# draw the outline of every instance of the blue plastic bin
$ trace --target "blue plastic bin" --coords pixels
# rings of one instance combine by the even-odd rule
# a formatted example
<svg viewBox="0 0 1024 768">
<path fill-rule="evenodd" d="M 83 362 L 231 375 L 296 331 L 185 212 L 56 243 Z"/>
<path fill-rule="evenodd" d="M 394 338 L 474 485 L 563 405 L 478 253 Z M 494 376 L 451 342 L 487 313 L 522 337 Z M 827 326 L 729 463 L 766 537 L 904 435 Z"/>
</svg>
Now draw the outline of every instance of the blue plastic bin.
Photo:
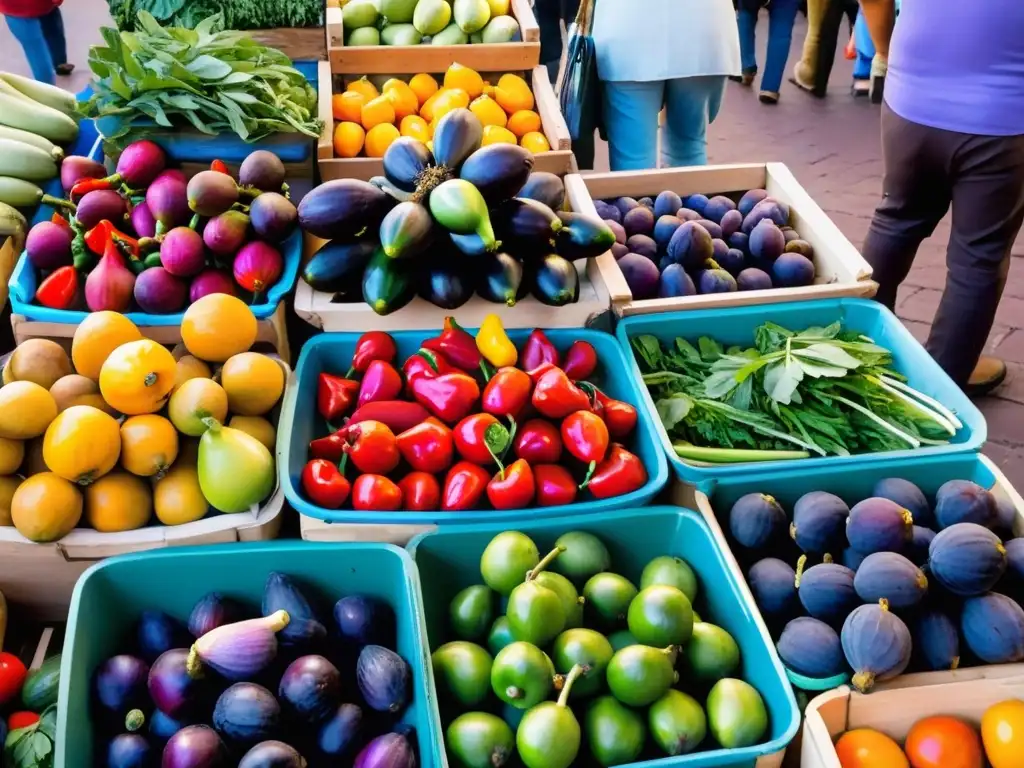
<svg viewBox="0 0 1024 768">
<path fill-rule="evenodd" d="M 323 619 L 331 622 L 330 607 L 343 595 L 362 594 L 383 599 L 394 608 L 397 620 L 397 652 L 412 666 L 412 701 L 401 720 L 415 727 L 424 768 L 435 768 L 433 745 L 440 739 L 433 710 L 418 573 L 407 552 L 386 544 L 317 544 L 283 541 L 248 545 L 236 544 L 181 548 L 111 558 L 91 567 L 78 581 L 72 598 L 61 667 L 55 766 L 62 768 L 102 764 L 100 759 L 90 760 L 94 747 L 91 698 L 93 672 L 104 659 L 132 648 L 134 625 L 143 610 L 158 609 L 185 621 L 196 601 L 213 590 L 242 600 L 258 610 L 268 574 L 276 570 L 290 575 L 309 590 L 310 599 L 322 598 Z"/>
<path fill-rule="evenodd" d="M 718 480 L 757 472 L 769 466 L 773 471 L 804 472 L 823 466 L 870 465 L 915 457 L 977 452 L 986 440 L 987 430 L 984 417 L 891 311 L 875 301 L 842 298 L 812 301 L 632 316 L 619 321 L 617 336 L 627 355 L 629 369 L 639 386 L 642 402 L 650 413 L 670 464 L 681 480 L 706 488 Z M 631 339 L 640 335 L 651 335 L 670 345 L 679 336 L 695 343 L 700 336 L 710 336 L 726 347 L 731 345 L 752 346 L 756 328 L 769 320 L 795 332 L 813 326 L 826 326 L 838 320 L 845 330 L 859 331 L 893 352 L 895 370 L 908 377 L 910 386 L 936 399 L 955 412 L 964 425 L 947 445 L 874 453 L 857 454 L 847 457 L 830 456 L 772 462 L 700 466 L 686 462 L 676 456 L 667 433 L 657 415 L 653 399 L 644 384 L 631 345 Z"/>
<path fill-rule="evenodd" d="M 739 575 L 715 544 L 708 528 L 696 512 L 676 507 L 655 506 L 640 510 L 633 509 L 577 515 L 555 519 L 524 521 L 515 528 L 531 537 L 542 552 L 550 551 L 559 535 L 571 530 L 587 531 L 599 537 L 610 549 L 613 569 L 637 584 L 644 564 L 661 555 L 679 556 L 692 566 L 700 581 L 695 608 L 703 619 L 722 627 L 734 637 L 741 650 L 741 668 L 737 676 L 751 683 L 762 695 L 769 717 L 769 729 L 764 743 L 741 749 L 711 749 L 682 756 L 646 760 L 632 765 L 653 768 L 750 768 L 761 755 L 771 755 L 784 749 L 795 735 L 800 721 L 795 699 L 773 644 L 753 604 L 744 598 Z M 433 650 L 450 638 L 446 634 L 449 602 L 459 590 L 480 582 L 479 560 L 485 546 L 504 526 L 490 524 L 453 527 L 418 536 L 408 546 L 420 574 L 428 642 Z M 449 764 L 439 741 L 434 759 L 439 766 Z M 434 708 L 435 728 L 440 731 L 440 712 Z M 431 670 L 431 697 L 437 698 Z M 714 742 L 709 732 L 706 745 Z"/>
<path fill-rule="evenodd" d="M 464 524 L 491 521 L 515 521 L 635 506 L 647 503 L 668 481 L 667 463 L 654 435 L 651 417 L 641 406 L 636 382 L 624 373 L 626 361 L 613 335 L 586 329 L 553 329 L 544 332 L 563 354 L 575 340 L 586 340 L 594 346 L 599 360 L 597 384 L 610 396 L 638 406 L 638 425 L 625 446 L 641 458 L 648 473 L 648 483 L 632 493 L 610 499 L 579 501 L 571 505 L 502 511 L 488 510 L 453 512 L 379 512 L 324 509 L 309 502 L 301 491 L 300 474 L 308 459 L 308 442 L 328 434 L 327 425 L 317 412 L 318 375 L 322 372 L 344 375 L 349 366 L 359 334 L 321 334 L 305 343 L 295 368 L 297 383 L 290 387 L 283 404 L 277 444 L 278 468 L 288 503 L 301 514 L 333 523 L 398 525 L 403 524 Z M 402 362 L 418 350 L 422 341 L 437 335 L 439 330 L 392 332 L 398 348 L 398 361 Z M 528 329 L 508 330 L 509 339 L 521 350 L 530 332 Z"/>
</svg>

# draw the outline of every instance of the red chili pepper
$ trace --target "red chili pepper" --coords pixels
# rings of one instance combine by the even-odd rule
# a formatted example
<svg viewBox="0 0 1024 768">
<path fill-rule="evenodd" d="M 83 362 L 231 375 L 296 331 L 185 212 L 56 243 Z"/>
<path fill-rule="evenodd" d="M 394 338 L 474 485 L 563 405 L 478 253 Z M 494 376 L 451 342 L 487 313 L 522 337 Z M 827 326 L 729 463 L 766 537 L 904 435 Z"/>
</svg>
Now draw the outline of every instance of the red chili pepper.
<svg viewBox="0 0 1024 768">
<path fill-rule="evenodd" d="M 482 358 L 473 336 L 459 326 L 453 317 L 445 317 L 442 333 L 434 338 L 425 340 L 422 344 L 424 348 L 442 353 L 452 364 L 466 372 L 475 371 L 479 368 Z"/>
<path fill-rule="evenodd" d="M 337 465 L 324 459 L 314 459 L 307 462 L 302 472 L 301 483 L 304 491 L 311 501 L 318 506 L 329 509 L 339 509 L 347 500 L 351 490 L 351 485 Z"/>
<path fill-rule="evenodd" d="M 14 731 L 34 725 L 40 721 L 40 715 L 29 711 L 18 711 L 11 714 L 8 719 L 8 731 Z"/>
<path fill-rule="evenodd" d="M 397 347 L 392 337 L 387 333 L 380 331 L 370 331 L 363 334 L 357 341 L 351 364 L 351 371 L 361 373 L 366 371 L 372 361 L 379 360 L 390 363 L 394 361 L 397 355 Z"/>
<path fill-rule="evenodd" d="M 561 437 L 566 450 L 578 460 L 588 465 L 586 477 L 580 487 L 586 487 L 599 462 L 603 460 L 607 453 L 610 439 L 607 426 L 601 418 L 590 411 L 582 410 L 571 414 L 564 419 L 561 426 Z"/>
<path fill-rule="evenodd" d="M 355 400 L 360 387 L 360 382 L 332 374 L 322 372 L 319 376 L 317 401 L 319 414 L 329 422 L 333 422 L 346 414 L 352 406 Z"/>
<path fill-rule="evenodd" d="M 558 350 L 542 330 L 536 328 L 529 336 L 524 347 L 519 363 L 524 371 L 530 371 L 535 369 L 543 363 L 547 362 L 557 366 L 559 361 L 559 354 Z"/>
<path fill-rule="evenodd" d="M 406 380 L 406 391 L 411 395 L 411 382 L 416 378 L 423 376 L 429 378 L 434 378 L 439 375 L 458 372 L 460 370 L 449 363 L 441 353 L 421 348 L 407 359 L 401 368 Z"/>
<path fill-rule="evenodd" d="M 401 509 L 403 500 L 401 488 L 388 478 L 378 474 L 363 474 L 356 479 L 353 485 L 352 497 L 353 509 L 363 511 L 395 511 Z"/>
<path fill-rule="evenodd" d="M 50 221 L 68 232 L 74 232 L 68 220 L 59 212 L 55 211 L 51 216 Z"/>
<path fill-rule="evenodd" d="M 595 348 L 587 341 L 577 340 L 570 347 L 567 353 L 563 368 L 567 376 L 575 382 L 589 378 L 596 368 L 598 360 Z"/>
<path fill-rule="evenodd" d="M 138 259 L 140 254 L 140 244 L 138 240 L 117 229 L 109 220 L 102 220 L 84 235 L 86 245 L 95 253 L 101 255 L 105 252 L 107 244 L 113 242 L 118 248 L 121 253 L 133 259 Z"/>
<path fill-rule="evenodd" d="M 72 201 L 76 202 L 83 196 L 89 192 L 99 190 L 105 190 L 114 189 L 117 185 L 109 178 L 103 178 L 99 179 L 83 179 L 75 183 L 71 188 L 69 197 Z"/>
<path fill-rule="evenodd" d="M 351 416 L 348 423 L 353 424 L 369 420 L 381 422 L 391 428 L 394 433 L 398 434 L 424 421 L 430 417 L 430 413 L 420 404 L 397 400 L 371 402 L 358 408 Z"/>
<path fill-rule="evenodd" d="M 395 399 L 401 394 L 403 385 L 401 376 L 390 363 L 380 360 L 372 360 L 366 369 L 360 385 L 357 406 L 360 407 L 370 402 Z"/>
<path fill-rule="evenodd" d="M 476 381 L 470 376 L 464 373 L 452 373 L 433 378 L 419 377 L 412 382 L 412 388 L 415 399 L 435 416 L 448 423 L 455 423 L 464 417 L 472 410 L 480 396 L 480 388 Z"/>
<path fill-rule="evenodd" d="M 0 707 L 12 700 L 19 694 L 27 674 L 26 667 L 18 657 L 10 653 L 0 652 Z"/>
<path fill-rule="evenodd" d="M 518 418 L 523 410 L 529 403 L 533 384 L 529 376 L 521 370 L 513 367 L 504 367 L 497 370 L 485 386 L 482 396 L 481 405 L 483 411 L 490 413 L 501 418 L 509 417 Z"/>
<path fill-rule="evenodd" d="M 489 466 L 494 463 L 494 457 L 488 449 L 485 437 L 488 430 L 495 426 L 504 428 L 493 415 L 485 413 L 477 413 L 464 418 L 454 427 L 454 440 L 456 448 L 463 459 L 481 466 Z"/>
<path fill-rule="evenodd" d="M 398 435 L 396 439 L 398 448 L 403 458 L 414 470 L 430 473 L 439 473 L 447 470 L 452 465 L 454 449 L 453 431 L 447 426 L 424 422 Z"/>
<path fill-rule="evenodd" d="M 535 481 L 533 472 L 529 464 L 522 459 L 518 459 L 495 474 L 486 487 L 488 498 L 496 510 L 519 509 L 528 506 L 533 499 L 535 492 Z"/>
<path fill-rule="evenodd" d="M 541 507 L 559 506 L 574 503 L 577 493 L 577 484 L 571 473 L 565 467 L 555 464 L 538 464 L 533 467 L 536 488 L 535 503 Z"/>
<path fill-rule="evenodd" d="M 559 429 L 548 421 L 541 419 L 532 419 L 519 426 L 514 447 L 516 456 L 527 461 L 532 465 L 557 463 L 561 458 L 563 447 Z"/>
<path fill-rule="evenodd" d="M 230 175 L 230 171 L 227 165 L 222 160 L 216 159 L 211 162 L 210 169 L 217 172 L 226 174 Z"/>
<path fill-rule="evenodd" d="M 404 477 L 398 484 L 402 494 L 404 509 L 412 511 L 430 511 L 439 509 L 441 498 L 441 488 L 435 476 L 427 472 L 419 471 L 414 471 Z"/>
<path fill-rule="evenodd" d="M 387 425 L 377 421 L 363 421 L 358 423 L 349 425 L 344 429 L 346 441 L 345 452 L 359 471 L 368 474 L 386 474 L 395 469 L 401 458 L 394 433 Z"/>
<path fill-rule="evenodd" d="M 531 369 L 525 369 L 532 382 L 536 385 L 540 378 L 550 370 L 560 370 L 555 364 L 548 362 L 544 362 L 535 368 Z"/>
<path fill-rule="evenodd" d="M 43 306 L 55 309 L 66 309 L 70 307 L 76 296 L 79 283 L 77 270 L 71 265 L 57 268 L 39 284 L 35 296 L 35 301 Z"/>
<path fill-rule="evenodd" d="M 446 476 L 443 489 L 441 509 L 445 511 L 463 511 L 475 509 L 482 498 L 491 479 L 490 473 L 481 466 L 465 461 L 456 464 L 451 468 Z"/>
<path fill-rule="evenodd" d="M 576 411 L 583 410 L 589 410 L 591 402 L 586 392 L 571 381 L 562 369 L 552 367 L 537 379 L 531 402 L 539 413 L 551 419 L 561 419 Z"/>
<path fill-rule="evenodd" d="M 627 437 L 635 429 L 638 418 L 638 413 L 635 407 L 630 404 L 610 397 L 601 391 L 596 389 L 596 401 L 602 406 L 599 414 L 606 423 L 611 438 L 620 439 Z"/>
<path fill-rule="evenodd" d="M 620 496 L 639 489 L 647 482 L 648 476 L 641 460 L 618 443 L 613 443 L 604 461 L 599 464 L 589 480 L 588 489 L 595 498 L 600 499 Z"/>
</svg>

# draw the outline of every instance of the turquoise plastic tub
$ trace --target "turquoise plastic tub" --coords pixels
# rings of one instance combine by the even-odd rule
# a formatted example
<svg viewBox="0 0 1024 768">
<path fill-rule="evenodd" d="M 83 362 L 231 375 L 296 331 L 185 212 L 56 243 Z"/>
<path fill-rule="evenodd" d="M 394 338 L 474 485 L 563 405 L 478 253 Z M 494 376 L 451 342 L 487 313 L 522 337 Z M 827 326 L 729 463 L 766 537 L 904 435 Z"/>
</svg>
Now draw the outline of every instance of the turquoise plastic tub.
<svg viewBox="0 0 1024 768">
<path fill-rule="evenodd" d="M 690 564 L 699 578 L 699 591 L 695 607 L 703 619 L 726 629 L 738 643 L 742 655 L 739 676 L 759 690 L 769 714 L 769 729 L 764 743 L 741 749 L 712 749 L 683 756 L 652 759 L 631 765 L 649 768 L 750 768 L 760 756 L 782 751 L 796 734 L 800 720 L 795 699 L 775 650 L 755 606 L 744 597 L 737 572 L 716 545 L 709 530 L 696 512 L 676 507 L 654 506 L 641 510 L 632 509 L 522 522 L 515 527 L 533 539 L 542 553 L 550 550 L 558 536 L 570 530 L 582 530 L 598 535 L 610 550 L 614 570 L 637 584 L 644 565 L 658 555 L 678 556 Z M 479 563 L 481 553 L 492 538 L 506 528 L 499 525 L 474 525 L 440 530 L 417 537 L 407 546 L 420 572 L 427 636 L 431 650 L 447 641 L 448 603 L 460 589 L 481 582 Z M 443 766 L 449 764 L 439 741 L 434 761 Z M 436 706 L 431 713 L 440 732 L 440 714 Z M 431 697 L 437 699 L 431 671 Z"/>
<path fill-rule="evenodd" d="M 636 405 L 638 409 L 638 424 L 633 436 L 625 442 L 627 448 L 639 456 L 647 470 L 649 482 L 632 493 L 610 499 L 578 501 L 571 505 L 501 511 L 485 510 L 454 512 L 379 512 L 325 509 L 312 504 L 301 491 L 300 474 L 308 459 L 308 442 L 328 434 L 327 426 L 317 411 L 318 374 L 325 372 L 342 375 L 348 370 L 355 346 L 361 334 L 321 334 L 305 343 L 295 368 L 297 382 L 286 394 L 277 438 L 278 472 L 289 504 L 301 514 L 333 523 L 366 524 L 464 524 L 491 521 L 514 521 L 644 505 L 666 484 L 668 477 L 667 461 L 656 440 L 651 415 L 642 406 L 636 380 L 622 374 L 627 362 L 613 335 L 587 329 L 552 329 L 544 332 L 563 354 L 575 340 L 586 340 L 594 346 L 599 360 L 598 373 L 594 382 L 611 397 Z M 439 330 L 426 331 L 406 331 L 391 333 L 398 347 L 398 360 L 402 362 L 418 350 L 422 341 L 437 335 Z M 530 330 L 508 330 L 508 337 L 521 351 Z"/>
<path fill-rule="evenodd" d="M 208 592 L 217 591 L 259 607 L 267 574 L 276 570 L 294 577 L 325 603 L 325 618 L 332 623 L 328 608 L 343 595 L 362 594 L 384 599 L 394 608 L 397 621 L 397 652 L 411 665 L 413 681 L 412 700 L 401 721 L 415 727 L 423 768 L 435 768 L 433 745 L 440 739 L 434 715 L 420 591 L 416 568 L 407 552 L 384 544 L 318 544 L 284 541 L 247 545 L 237 544 L 179 548 L 112 558 L 94 565 L 79 579 L 72 598 L 61 667 L 56 762 L 58 768 L 99 764 L 101 760 L 90 760 L 94 747 L 91 712 L 92 675 L 103 660 L 132 646 L 132 628 L 144 609 L 158 609 L 185 621 L 195 603 Z"/>
<path fill-rule="evenodd" d="M 632 316 L 621 320 L 617 329 L 617 336 L 628 357 L 628 369 L 639 386 L 641 399 L 655 422 L 655 430 L 676 474 L 682 480 L 706 489 L 716 481 L 760 471 L 770 466 L 772 470 L 800 473 L 822 466 L 868 465 L 911 458 L 979 451 L 988 436 L 983 415 L 903 325 L 896 316 L 880 303 L 859 299 L 827 299 L 814 301 Z M 711 336 L 724 346 L 737 345 L 752 346 L 756 328 L 769 320 L 796 332 L 812 326 L 826 326 L 838 320 L 845 330 L 859 331 L 893 352 L 895 369 L 908 377 L 910 386 L 936 399 L 955 412 L 964 425 L 947 445 L 840 457 L 832 456 L 772 462 L 700 466 L 683 461 L 676 456 L 667 433 L 657 415 L 654 402 L 643 381 L 631 347 L 631 339 L 640 335 L 653 335 L 669 345 L 679 336 L 695 343 L 700 336 Z"/>
</svg>

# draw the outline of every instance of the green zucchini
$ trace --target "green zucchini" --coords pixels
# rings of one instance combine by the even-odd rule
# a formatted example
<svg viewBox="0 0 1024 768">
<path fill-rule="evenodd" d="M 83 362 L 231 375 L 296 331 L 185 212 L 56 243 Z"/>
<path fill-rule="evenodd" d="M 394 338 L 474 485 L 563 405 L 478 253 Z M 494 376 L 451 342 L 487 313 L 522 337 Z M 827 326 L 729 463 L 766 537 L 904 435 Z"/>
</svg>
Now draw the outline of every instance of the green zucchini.
<svg viewBox="0 0 1024 768">
<path fill-rule="evenodd" d="M 0 72 L 0 78 L 15 89 L 34 101 L 54 109 L 75 119 L 76 113 L 77 101 L 73 94 L 59 87 L 7 72 Z"/>
<path fill-rule="evenodd" d="M 62 149 L 47 139 L 34 133 L 27 131 L 2 125 L 0 125 L 0 139 L 6 139 L 16 141 L 34 146 L 44 151 L 56 160 L 61 160 L 65 154 Z"/>
<path fill-rule="evenodd" d="M 0 138 L 0 176 L 9 176 L 30 181 L 47 181 L 57 176 L 58 170 L 56 162 L 52 156 L 42 149 L 25 143 L 4 138 Z"/>
<path fill-rule="evenodd" d="M 61 662 L 61 655 L 57 654 L 44 660 L 40 667 L 29 672 L 23 684 L 21 692 L 22 705 L 31 712 L 41 712 L 48 707 L 57 703 L 58 696 Z"/>
<path fill-rule="evenodd" d="M 21 179 L 0 176 L 0 201 L 17 208 L 23 208 L 34 207 L 42 201 L 44 194 L 40 187 L 30 182 Z"/>
<path fill-rule="evenodd" d="M 56 143 L 67 143 L 78 137 L 78 125 L 73 119 L 57 110 L 39 103 L 17 98 L 5 93 L 0 93 L 0 124 L 36 133 Z"/>
<path fill-rule="evenodd" d="M 364 301 L 379 315 L 387 315 L 403 307 L 410 302 L 415 293 L 415 277 L 418 272 L 407 263 L 388 257 L 382 247 L 378 247 L 365 270 L 362 284 Z"/>
</svg>

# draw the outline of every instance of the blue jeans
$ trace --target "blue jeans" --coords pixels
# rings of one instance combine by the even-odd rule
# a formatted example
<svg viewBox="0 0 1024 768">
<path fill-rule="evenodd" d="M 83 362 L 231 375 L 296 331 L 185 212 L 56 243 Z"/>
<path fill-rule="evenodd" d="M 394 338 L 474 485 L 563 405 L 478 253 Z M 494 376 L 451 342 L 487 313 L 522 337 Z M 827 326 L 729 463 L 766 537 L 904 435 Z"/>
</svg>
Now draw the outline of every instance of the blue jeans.
<svg viewBox="0 0 1024 768">
<path fill-rule="evenodd" d="M 35 18 L 5 17 L 10 31 L 23 48 L 34 78 L 50 84 L 55 84 L 55 66 L 67 62 L 66 42 L 60 9 L 55 7 L 49 14 Z"/>
<path fill-rule="evenodd" d="M 853 68 L 853 79 L 858 80 L 866 80 L 870 78 L 871 65 L 875 50 L 863 13 L 859 13 L 854 28 L 854 39 L 857 56 Z"/>
<path fill-rule="evenodd" d="M 799 5 L 798 0 L 773 0 L 768 8 L 769 20 L 769 33 L 765 65 L 760 86 L 761 90 L 775 92 L 780 90 L 791 45 L 792 32 Z M 737 13 L 741 51 L 741 61 L 744 74 L 757 72 L 755 42 L 755 31 L 757 20 L 757 13 L 741 9 Z"/>
<path fill-rule="evenodd" d="M 666 117 L 661 156 L 661 167 L 706 165 L 706 128 L 714 120 L 720 110 L 727 78 L 723 75 L 682 78 L 665 81 L 635 82 L 603 82 L 603 119 L 609 143 L 610 170 L 639 170 L 657 167 L 658 117 L 662 107 L 666 107 Z"/>
</svg>

